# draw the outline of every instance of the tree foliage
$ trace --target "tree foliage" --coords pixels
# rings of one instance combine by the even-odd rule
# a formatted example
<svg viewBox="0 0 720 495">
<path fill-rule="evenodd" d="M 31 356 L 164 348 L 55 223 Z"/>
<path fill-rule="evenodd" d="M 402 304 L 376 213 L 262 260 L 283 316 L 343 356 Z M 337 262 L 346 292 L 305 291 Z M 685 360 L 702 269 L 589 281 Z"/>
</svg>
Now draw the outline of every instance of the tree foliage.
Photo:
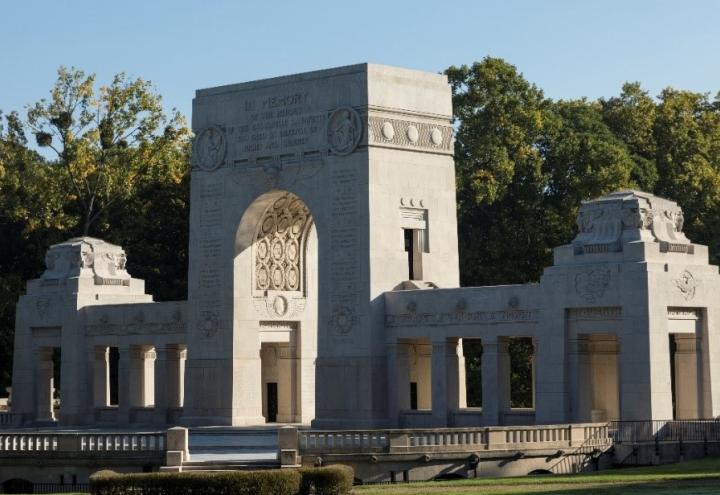
<svg viewBox="0 0 720 495">
<path fill-rule="evenodd" d="M 155 180 L 163 176 L 180 183 L 183 170 L 169 154 L 177 153 L 190 134 L 182 117 L 177 111 L 169 119 L 163 112 L 160 95 L 153 92 L 150 83 L 141 79 L 130 80 L 122 73 L 115 76 L 111 84 L 95 90 L 95 76 L 86 74 L 80 70 L 61 67 L 49 100 L 41 100 L 29 108 L 27 115 L 27 125 L 34 133 L 38 146 L 51 149 L 55 155 L 54 165 L 62 168 L 71 199 L 77 202 L 82 217 L 81 234 L 86 235 L 109 207 L 133 196 L 144 179 Z"/>
</svg>

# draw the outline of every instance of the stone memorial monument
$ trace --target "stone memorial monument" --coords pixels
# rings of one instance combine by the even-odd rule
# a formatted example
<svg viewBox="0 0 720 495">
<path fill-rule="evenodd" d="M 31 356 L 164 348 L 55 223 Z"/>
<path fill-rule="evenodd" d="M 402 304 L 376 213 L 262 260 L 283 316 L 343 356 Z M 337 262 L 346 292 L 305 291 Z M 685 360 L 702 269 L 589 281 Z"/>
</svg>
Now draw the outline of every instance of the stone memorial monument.
<svg viewBox="0 0 720 495">
<path fill-rule="evenodd" d="M 20 424 L 107 425 L 254 425 L 268 422 L 310 424 L 317 428 L 432 427 L 648 419 L 694 419 L 720 416 L 720 280 L 717 267 L 708 264 L 707 247 L 692 244 L 683 233 L 683 213 L 675 203 L 638 191 L 619 191 L 582 204 L 578 217 L 578 234 L 570 244 L 555 248 L 555 260 L 537 284 L 459 289 L 451 92 L 445 76 L 371 64 L 364 64 L 197 91 L 194 103 L 188 301 L 156 303 L 144 291 L 144 282 L 130 277 L 123 248 L 90 238 L 78 238 L 49 248 L 44 275 L 30 282 L 17 310 L 12 412 Z M 511 403 L 509 341 L 518 337 L 530 339 L 533 348 L 532 407 L 514 408 Z M 482 342 L 482 407 L 467 407 L 464 343 L 473 338 Z M 58 400 L 53 371 L 58 359 L 62 373 Z"/>
</svg>

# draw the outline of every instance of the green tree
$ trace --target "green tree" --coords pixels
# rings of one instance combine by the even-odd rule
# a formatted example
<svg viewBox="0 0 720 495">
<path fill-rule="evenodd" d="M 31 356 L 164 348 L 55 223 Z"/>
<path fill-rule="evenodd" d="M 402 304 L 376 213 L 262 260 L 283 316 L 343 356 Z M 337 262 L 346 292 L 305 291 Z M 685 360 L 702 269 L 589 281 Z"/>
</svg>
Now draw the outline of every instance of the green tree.
<svg viewBox="0 0 720 495">
<path fill-rule="evenodd" d="M 633 162 L 631 177 L 634 183 L 641 189 L 645 191 L 653 191 L 658 179 L 656 160 L 657 146 L 655 136 L 656 103 L 642 87 L 639 82 L 624 83 L 620 96 L 599 100 L 604 121 L 613 133 L 617 137 L 625 143 L 631 155 Z"/>
<path fill-rule="evenodd" d="M 655 189 L 656 194 L 676 200 L 683 208 L 685 215 L 685 232 L 693 241 L 709 245 L 713 262 L 720 260 L 720 217 L 720 97 L 710 100 L 709 95 L 667 88 L 661 92 L 657 106 L 654 133 L 657 144 L 656 162 L 660 178 Z"/>
<path fill-rule="evenodd" d="M 54 151 L 56 164 L 63 169 L 70 196 L 77 204 L 81 218 L 80 233 L 87 236 L 109 208 L 133 196 L 142 180 L 170 176 L 178 184 L 184 172 L 176 160 L 168 160 L 168 154 L 181 147 L 188 140 L 189 132 L 181 115 L 175 111 L 169 118 L 164 114 L 160 95 L 153 92 L 150 83 L 141 79 L 129 80 L 124 73 L 116 75 L 110 85 L 95 89 L 95 75 L 86 75 L 82 70 L 61 67 L 49 100 L 41 100 L 28 109 L 27 124 L 34 134 L 38 145 Z"/>
<path fill-rule="evenodd" d="M 552 248 L 569 242 L 575 234 L 575 218 L 580 201 L 631 185 L 633 162 L 626 146 L 603 121 L 600 105 L 584 100 L 554 102 L 544 97 L 542 91 L 528 81 L 511 65 L 500 59 L 487 58 L 470 66 L 451 67 L 446 72 L 453 90 L 454 115 L 456 122 L 456 162 L 460 261 L 463 286 L 538 281 L 544 267 L 552 263 Z"/>
</svg>

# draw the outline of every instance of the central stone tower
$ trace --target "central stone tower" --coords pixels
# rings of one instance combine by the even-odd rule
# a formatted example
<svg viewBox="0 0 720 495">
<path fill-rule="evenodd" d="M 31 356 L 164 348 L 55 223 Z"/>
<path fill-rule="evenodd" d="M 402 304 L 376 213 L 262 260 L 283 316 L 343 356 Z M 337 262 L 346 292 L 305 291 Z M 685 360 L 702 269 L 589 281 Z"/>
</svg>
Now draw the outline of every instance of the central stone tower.
<svg viewBox="0 0 720 495">
<path fill-rule="evenodd" d="M 445 76 L 383 66 L 364 64 L 197 91 L 193 106 L 194 143 L 191 201 L 188 350 L 185 417 L 187 424 L 256 424 L 267 420 L 311 422 L 318 427 L 368 427 L 388 425 L 383 292 L 405 287 L 459 286 L 453 154 L 451 92 Z"/>
</svg>

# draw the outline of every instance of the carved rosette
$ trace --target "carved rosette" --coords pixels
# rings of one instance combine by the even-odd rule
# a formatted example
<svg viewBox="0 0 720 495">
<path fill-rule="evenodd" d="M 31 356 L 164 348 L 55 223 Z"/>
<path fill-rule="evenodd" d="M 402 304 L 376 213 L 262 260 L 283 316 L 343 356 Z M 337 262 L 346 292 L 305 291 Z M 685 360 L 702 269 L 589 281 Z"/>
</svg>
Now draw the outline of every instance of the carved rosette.
<svg viewBox="0 0 720 495">
<path fill-rule="evenodd" d="M 263 291 L 301 291 L 303 282 L 305 237 L 308 229 L 312 222 L 312 218 L 308 209 L 298 197 L 290 193 L 286 193 L 274 201 L 261 218 L 255 239 L 255 289 Z"/>
<path fill-rule="evenodd" d="M 217 169 L 224 163 L 227 146 L 227 142 L 224 130 L 218 126 L 209 126 L 201 131 L 195 139 L 193 149 L 193 164 L 198 168 L 204 171 L 212 171 Z"/>
</svg>

